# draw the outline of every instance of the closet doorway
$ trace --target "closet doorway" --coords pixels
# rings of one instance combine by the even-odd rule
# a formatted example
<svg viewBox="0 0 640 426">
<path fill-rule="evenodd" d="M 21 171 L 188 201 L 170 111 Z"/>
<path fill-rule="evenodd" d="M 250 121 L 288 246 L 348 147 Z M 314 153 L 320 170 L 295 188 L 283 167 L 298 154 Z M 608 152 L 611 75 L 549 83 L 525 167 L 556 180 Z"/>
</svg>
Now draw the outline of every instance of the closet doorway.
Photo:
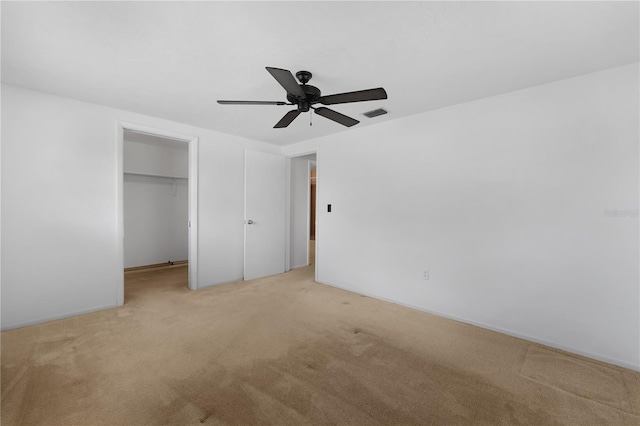
<svg viewBox="0 0 640 426">
<path fill-rule="evenodd" d="M 120 273 L 123 277 L 117 292 L 118 304 L 124 304 L 124 273 L 132 273 L 170 271 L 175 276 L 188 276 L 186 287 L 192 290 L 197 289 L 196 271 L 197 247 L 196 234 L 197 216 L 197 174 L 195 169 L 197 162 L 197 139 L 155 131 L 137 126 L 122 125 L 119 141 L 119 215 L 119 233 L 122 237 L 118 243 L 122 260 Z"/>
<path fill-rule="evenodd" d="M 289 231 L 288 252 L 289 260 L 288 269 L 293 269 L 313 265 L 317 273 L 317 256 L 316 243 L 318 236 L 316 215 L 317 211 L 316 199 L 317 195 L 316 174 L 317 162 L 315 153 L 313 153 L 289 158 Z"/>
<path fill-rule="evenodd" d="M 309 236 L 309 263 L 315 264 L 316 230 L 316 202 L 317 198 L 316 193 L 316 163 L 315 159 L 309 162 L 310 168 L 310 187 L 309 218 L 310 216 L 309 225 L 310 229 Z"/>
</svg>

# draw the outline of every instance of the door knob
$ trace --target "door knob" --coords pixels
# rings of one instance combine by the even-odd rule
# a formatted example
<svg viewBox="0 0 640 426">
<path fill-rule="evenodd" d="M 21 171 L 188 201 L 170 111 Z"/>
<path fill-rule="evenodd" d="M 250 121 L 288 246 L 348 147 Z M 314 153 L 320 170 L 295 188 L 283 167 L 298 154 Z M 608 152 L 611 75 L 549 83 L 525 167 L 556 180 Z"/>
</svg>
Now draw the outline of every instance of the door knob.
<svg viewBox="0 0 640 426">
<path fill-rule="evenodd" d="M 249 225 L 255 224 L 254 223 L 254 221 L 252 220 L 248 220 L 244 222 Z"/>
</svg>

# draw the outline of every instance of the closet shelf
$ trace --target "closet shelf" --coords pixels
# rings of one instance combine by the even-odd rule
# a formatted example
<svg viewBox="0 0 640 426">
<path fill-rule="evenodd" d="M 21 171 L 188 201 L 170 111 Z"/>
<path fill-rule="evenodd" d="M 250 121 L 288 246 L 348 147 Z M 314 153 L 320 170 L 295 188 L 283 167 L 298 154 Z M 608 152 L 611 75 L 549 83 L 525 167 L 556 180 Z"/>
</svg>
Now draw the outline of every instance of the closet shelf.
<svg viewBox="0 0 640 426">
<path fill-rule="evenodd" d="M 124 175 L 142 176 L 147 177 L 165 178 L 174 179 L 179 179 L 188 180 L 188 178 L 187 177 L 175 176 L 166 175 L 154 174 L 145 173 L 131 172 L 124 172 Z"/>
</svg>

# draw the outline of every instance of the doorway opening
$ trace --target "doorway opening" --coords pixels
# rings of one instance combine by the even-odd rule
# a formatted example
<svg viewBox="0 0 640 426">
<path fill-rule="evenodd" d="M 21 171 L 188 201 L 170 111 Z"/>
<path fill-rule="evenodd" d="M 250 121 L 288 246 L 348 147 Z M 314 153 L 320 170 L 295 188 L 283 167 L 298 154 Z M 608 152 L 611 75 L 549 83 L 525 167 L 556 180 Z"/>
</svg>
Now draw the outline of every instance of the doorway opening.
<svg viewBox="0 0 640 426">
<path fill-rule="evenodd" d="M 116 296 L 117 304 L 122 305 L 125 301 L 124 287 L 126 274 L 128 283 L 153 279 L 164 280 L 169 276 L 168 282 L 175 282 L 176 277 L 185 277 L 181 281 L 191 290 L 197 289 L 197 138 L 121 123 L 118 134 L 118 246 L 121 263 L 117 283 Z"/>
<path fill-rule="evenodd" d="M 312 265 L 317 276 L 317 261 L 318 255 L 317 244 L 319 237 L 317 215 L 317 196 L 318 192 L 317 179 L 317 158 L 316 152 L 290 158 L 289 169 L 290 173 L 289 188 L 289 265 L 288 270 Z"/>
<path fill-rule="evenodd" d="M 316 160 L 310 160 L 310 184 L 309 219 L 309 264 L 315 264 L 316 232 Z"/>
</svg>

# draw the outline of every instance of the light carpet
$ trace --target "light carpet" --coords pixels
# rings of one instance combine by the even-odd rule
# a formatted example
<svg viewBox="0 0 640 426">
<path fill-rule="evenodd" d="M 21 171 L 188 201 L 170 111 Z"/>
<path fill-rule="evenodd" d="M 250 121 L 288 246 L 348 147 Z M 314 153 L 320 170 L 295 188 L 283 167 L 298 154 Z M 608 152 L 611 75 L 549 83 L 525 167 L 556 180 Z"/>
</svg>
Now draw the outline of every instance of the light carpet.
<svg viewBox="0 0 640 426">
<path fill-rule="evenodd" d="M 2 387 L 1 425 L 161 425 L 293 424 L 554 425 L 640 425 L 640 374 L 487 330 L 313 282 L 312 266 L 273 277 L 219 286 L 191 292 L 186 289 L 186 267 L 126 274 L 126 306 L 1 333 Z"/>
</svg>

